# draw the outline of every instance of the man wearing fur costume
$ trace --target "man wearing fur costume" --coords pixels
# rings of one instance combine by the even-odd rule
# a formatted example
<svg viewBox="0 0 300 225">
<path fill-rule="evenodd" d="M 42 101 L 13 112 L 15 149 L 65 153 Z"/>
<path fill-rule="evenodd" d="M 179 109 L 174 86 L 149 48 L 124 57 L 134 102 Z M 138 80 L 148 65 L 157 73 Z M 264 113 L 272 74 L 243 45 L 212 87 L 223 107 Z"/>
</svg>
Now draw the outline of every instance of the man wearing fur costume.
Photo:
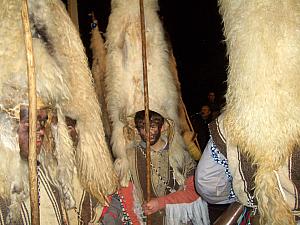
<svg viewBox="0 0 300 225">
<path fill-rule="evenodd" d="M 65 208 L 74 207 L 75 204 L 72 192 L 72 188 L 69 183 L 64 183 L 56 177 L 55 173 L 62 169 L 57 163 L 50 146 L 54 147 L 52 139 L 54 138 L 51 131 L 58 124 L 54 124 L 52 119 L 57 115 L 54 109 L 41 103 L 41 101 L 38 101 L 37 117 L 36 146 L 38 157 L 38 182 L 40 214 L 43 216 L 47 215 L 47 224 L 65 224 Z M 12 180 L 10 199 L 1 193 L 1 224 L 30 224 L 30 204 L 28 196 L 29 187 L 27 182 L 28 178 L 28 173 L 27 162 L 29 150 L 29 129 L 28 104 L 24 103 L 20 103 L 13 111 L 1 111 L 1 118 L 7 121 L 2 125 L 9 129 L 9 124 L 15 124 L 17 135 L 14 144 L 18 145 L 19 149 L 19 155 L 12 156 L 10 163 L 12 163 L 10 169 L 14 168 L 15 175 L 19 180 Z M 2 134 L 3 140 L 9 141 L 10 136 L 2 130 Z M 11 174 L 6 174 L 9 179 Z M 2 155 L 7 159 L 7 155 Z M 67 182 L 67 173 L 65 178 Z M 65 158 L 65 160 L 73 160 L 69 159 Z M 58 166 L 58 170 L 54 169 Z M 66 169 L 64 172 L 68 172 Z M 0 153 L 5 154 L 5 152 Z"/>
<path fill-rule="evenodd" d="M 40 212 L 41 224 L 77 224 L 83 220 L 87 223 L 93 220 L 93 212 L 88 215 L 81 212 L 85 208 L 81 206 L 84 201 L 92 212 L 96 205 L 90 194 L 97 199 L 98 205 L 104 205 L 107 201 L 107 196 L 115 192 L 118 186 L 113 167 L 112 159 L 105 141 L 104 133 L 100 117 L 101 113 L 92 82 L 91 74 L 80 38 L 68 15 L 62 2 L 58 0 L 29 0 L 29 15 L 31 27 L 33 50 L 35 61 L 36 84 L 37 94 L 40 104 L 38 108 L 37 146 L 40 150 L 38 158 L 39 164 Z M 5 224 L 11 221 L 17 224 L 30 224 L 28 217 L 30 209 L 27 204 L 29 200 L 28 169 L 26 159 L 27 133 L 27 113 L 28 99 L 27 92 L 26 55 L 21 15 L 22 4 L 21 0 L 12 1 L 0 0 L 0 19 L 1 23 L 0 38 L 0 70 L 1 74 L 0 83 L 0 154 L 1 158 L 0 171 L 0 196 L 5 204 L 1 204 L 4 213 L 1 217 L 1 223 Z M 79 137 L 76 150 L 68 131 L 66 117 L 76 120 L 76 128 Z M 86 195 L 84 190 L 90 193 Z"/>
<path fill-rule="evenodd" d="M 125 212 L 128 219 L 132 224 L 144 224 L 147 215 L 151 215 L 151 222 L 154 224 L 184 224 L 193 222 L 193 224 L 208 224 L 209 222 L 207 217 L 206 206 L 194 190 L 194 175 L 195 163 L 186 150 L 183 155 L 183 166 L 180 170 L 180 173 L 185 180 L 184 185 L 180 185 L 175 177 L 175 172 L 173 168 L 170 164 L 170 146 L 172 143 L 173 134 L 172 121 L 163 117 L 158 113 L 153 111 L 149 111 L 150 128 L 151 168 L 151 200 L 146 202 L 147 197 L 146 186 L 146 176 L 147 172 L 146 151 L 145 110 L 137 112 L 128 119 L 128 125 L 125 129 L 127 133 L 131 138 L 131 146 L 128 146 L 127 152 L 130 168 L 130 181 L 127 187 L 121 188 L 118 192 L 119 198 L 123 200 L 120 208 Z M 109 215 L 105 215 L 103 224 L 109 221 Z M 196 211 L 199 211 L 197 216 L 192 214 Z M 166 213 L 168 214 L 166 219 Z"/>
<path fill-rule="evenodd" d="M 151 114 L 150 121 L 153 126 L 151 130 L 153 138 L 151 154 L 152 166 L 151 170 L 152 182 L 152 194 L 153 200 L 147 203 L 145 197 L 146 184 L 144 175 L 146 170 L 145 164 L 144 115 L 144 93 L 140 14 L 139 0 L 112 0 L 111 5 L 112 10 L 110 16 L 106 34 L 107 60 L 105 82 L 108 112 L 112 125 L 112 134 L 111 138 L 112 150 L 116 159 L 114 164 L 122 187 L 119 192 L 127 200 L 127 210 L 134 224 L 143 224 L 144 214 L 151 214 L 155 224 L 181 224 L 193 219 L 196 224 L 207 224 L 207 207 L 200 197 L 198 198 L 191 185 L 192 175 L 195 164 L 186 148 L 181 132 L 178 112 L 179 98 L 176 80 L 174 77 L 170 49 L 165 39 L 163 27 L 157 14 L 158 6 L 157 0 L 145 0 L 144 4 L 146 37 L 149 107 Z M 176 191 L 183 194 L 188 190 L 195 193 L 188 198 L 177 199 L 172 202 L 167 196 L 177 195 Z M 185 204 L 175 204 L 185 202 Z"/>
<path fill-rule="evenodd" d="M 163 134 L 166 128 L 162 126 L 165 124 L 164 118 L 156 112 L 151 111 L 149 112 L 150 124 L 150 135 L 151 157 L 151 168 L 152 172 L 151 177 L 151 186 L 153 187 L 152 194 L 152 200 L 143 204 L 143 210 L 145 215 L 150 215 L 158 212 L 157 218 L 163 213 L 158 210 L 165 209 L 166 204 L 186 202 L 186 203 L 195 201 L 198 197 L 195 192 L 193 186 L 194 162 L 189 157 L 182 172 L 187 179 L 186 184 L 185 193 L 181 193 L 181 196 L 177 191 L 179 186 L 174 177 L 173 170 L 168 161 L 169 139 L 169 134 Z M 144 111 L 140 111 L 135 114 L 134 121 L 135 126 L 141 139 L 136 140 L 133 149 L 134 153 L 128 153 L 130 154 L 134 154 L 134 158 L 129 156 L 130 160 L 136 160 L 131 165 L 132 182 L 133 182 L 139 195 L 143 194 L 143 199 L 146 199 L 145 186 L 146 182 L 144 174 L 146 174 L 146 132 L 145 115 Z M 163 224 L 161 219 L 156 222 L 158 224 Z M 176 193 L 176 194 L 169 195 L 167 194 Z"/>
</svg>

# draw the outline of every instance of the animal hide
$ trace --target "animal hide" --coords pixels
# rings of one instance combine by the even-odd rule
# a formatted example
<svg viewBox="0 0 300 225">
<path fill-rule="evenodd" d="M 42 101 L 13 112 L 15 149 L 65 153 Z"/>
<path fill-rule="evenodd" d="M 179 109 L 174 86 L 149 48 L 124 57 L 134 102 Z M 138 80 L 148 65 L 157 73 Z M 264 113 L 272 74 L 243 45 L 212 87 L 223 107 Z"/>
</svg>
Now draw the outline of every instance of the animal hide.
<svg viewBox="0 0 300 225">
<path fill-rule="evenodd" d="M 59 110 L 63 119 L 66 115 L 76 120 L 80 138 L 75 157 L 60 163 L 66 163 L 63 167 L 67 174 L 73 173 L 75 163 L 82 185 L 103 203 L 105 196 L 114 192 L 117 187 L 117 179 L 114 173 L 112 159 L 105 141 L 104 133 L 100 117 L 101 113 L 93 85 L 91 73 L 89 69 L 83 46 L 79 36 L 68 15 L 62 2 L 58 0 L 29 0 L 29 13 L 33 43 L 37 89 L 37 95 L 46 103 Z M 26 94 L 27 89 L 26 60 L 24 41 L 24 32 L 22 26 L 21 14 L 22 0 L 13 1 L 5 0 L 0 0 L 0 55 L 1 59 L 0 64 L 1 75 L 0 79 L 1 113 L 5 115 L 4 110 L 11 109 L 16 105 L 27 100 Z M 0 152 L 16 152 L 15 160 L 18 154 L 17 143 L 12 150 L 5 146 L 5 139 L 1 139 L 2 142 Z M 16 138 L 16 124 L 6 128 L 14 130 L 11 139 Z M 72 146 L 61 143 L 58 146 L 70 146 L 64 151 L 73 152 Z M 67 142 L 66 135 L 56 139 L 62 142 Z M 63 134 L 59 130 L 57 134 Z"/>
<path fill-rule="evenodd" d="M 96 20 L 93 21 L 93 26 L 96 26 L 92 29 L 91 36 L 91 43 L 90 47 L 92 51 L 93 57 L 92 70 L 92 74 L 94 79 L 96 92 L 100 106 L 102 112 L 101 117 L 103 124 L 104 129 L 106 137 L 110 139 L 111 133 L 111 128 L 108 116 L 107 107 L 107 105 L 105 99 L 105 85 L 104 79 L 106 67 L 106 50 L 105 48 L 103 39 L 99 30 L 99 28 Z"/>
<path fill-rule="evenodd" d="M 113 0 L 111 4 L 112 8 L 106 35 L 106 44 L 108 52 L 107 57 L 107 71 L 105 79 L 107 90 L 107 98 L 109 115 L 112 122 L 112 135 L 111 142 L 113 152 L 116 158 L 115 166 L 121 181 L 121 186 L 127 186 L 129 178 L 128 169 L 128 161 L 126 153 L 126 149 L 130 146 L 131 142 L 127 140 L 123 132 L 124 128 L 128 125 L 127 118 L 133 115 L 138 111 L 144 109 L 144 95 L 142 49 L 139 0 Z M 175 80 L 171 72 L 169 50 L 164 35 L 163 27 L 157 14 L 158 6 L 157 0 L 144 0 L 145 29 L 147 60 L 148 89 L 149 93 L 149 110 L 156 111 L 166 118 L 172 120 L 174 124 L 174 136 L 173 141 L 170 147 L 170 162 L 175 170 L 176 179 L 182 184 L 184 180 L 178 169 L 182 168 L 184 157 L 184 143 L 180 133 L 180 129 L 178 113 L 178 104 L 179 98 Z"/>
<path fill-rule="evenodd" d="M 227 46 L 229 61 L 228 88 L 226 96 L 227 103 L 225 111 L 224 124 L 228 139 L 228 143 L 239 147 L 258 167 L 255 182 L 255 194 L 258 201 L 258 207 L 261 217 L 261 224 L 295 224 L 291 211 L 280 193 L 275 173 L 281 165 L 287 161 L 295 146 L 299 144 L 300 126 L 300 89 L 299 85 L 300 79 L 300 2 L 293 0 L 281 0 L 277 1 L 269 0 L 262 1 L 258 0 L 220 0 L 220 11 L 223 17 L 224 25 L 224 32 Z"/>
</svg>

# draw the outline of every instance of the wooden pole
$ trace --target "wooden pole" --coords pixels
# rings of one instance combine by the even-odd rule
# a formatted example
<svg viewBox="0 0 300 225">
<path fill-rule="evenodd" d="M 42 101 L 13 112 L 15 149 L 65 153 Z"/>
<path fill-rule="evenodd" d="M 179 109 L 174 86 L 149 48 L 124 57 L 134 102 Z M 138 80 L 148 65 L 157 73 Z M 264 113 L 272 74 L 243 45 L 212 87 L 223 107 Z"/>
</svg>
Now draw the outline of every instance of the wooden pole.
<svg viewBox="0 0 300 225">
<path fill-rule="evenodd" d="M 30 28 L 29 18 L 28 13 L 28 5 L 27 0 L 23 0 L 22 11 L 22 18 L 25 37 L 25 41 L 27 61 L 28 88 L 29 96 L 29 154 L 28 158 L 29 170 L 30 197 L 31 213 L 31 225 L 40 225 L 39 213 L 38 190 L 37 165 L 36 142 L 36 120 L 37 116 L 36 109 L 37 104 L 36 95 L 36 83 L 34 66 L 34 62 L 32 42 L 32 36 Z"/>
<path fill-rule="evenodd" d="M 143 73 L 144 95 L 145 116 L 146 128 L 147 137 L 146 148 L 147 175 L 146 173 L 147 183 L 147 202 L 150 201 L 151 197 L 151 169 L 150 162 L 151 164 L 150 145 L 150 132 L 149 111 L 149 103 L 148 84 L 147 63 L 146 41 L 145 29 L 145 25 L 144 8 L 143 0 L 139 0 L 140 6 L 140 17 L 141 29 L 142 51 Z M 149 214 L 147 217 L 147 225 L 151 225 L 151 218 Z"/>
<path fill-rule="evenodd" d="M 182 97 L 180 97 L 180 101 L 184 110 L 185 116 L 186 119 L 189 127 L 192 132 L 194 133 L 194 129 L 189 117 L 184 103 Z M 200 151 L 204 151 L 204 148 L 203 150 L 201 149 L 198 141 L 196 137 L 194 141 L 197 147 Z"/>
<path fill-rule="evenodd" d="M 244 206 L 238 202 L 233 202 L 235 203 L 231 203 L 231 204 L 217 219 L 213 224 L 214 225 L 233 225 L 238 224 L 237 222 L 244 210 Z"/>
<path fill-rule="evenodd" d="M 68 0 L 68 11 L 71 19 L 77 30 L 78 31 L 79 31 L 79 27 L 78 12 L 77 0 Z"/>
</svg>

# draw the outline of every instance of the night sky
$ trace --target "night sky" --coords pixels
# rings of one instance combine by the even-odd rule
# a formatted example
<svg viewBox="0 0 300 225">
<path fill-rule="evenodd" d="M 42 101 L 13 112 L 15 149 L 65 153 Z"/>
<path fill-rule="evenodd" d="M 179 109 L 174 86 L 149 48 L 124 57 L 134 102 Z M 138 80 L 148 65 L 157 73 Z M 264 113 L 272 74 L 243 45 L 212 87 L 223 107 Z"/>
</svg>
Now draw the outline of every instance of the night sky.
<svg viewBox="0 0 300 225">
<path fill-rule="evenodd" d="M 160 0 L 160 10 L 159 14 L 162 16 L 165 29 L 169 35 L 177 63 L 179 78 L 181 85 L 182 96 L 189 114 L 191 115 L 197 112 L 200 108 L 202 103 L 206 100 L 208 90 L 214 90 L 220 98 L 224 96 L 226 89 L 226 70 L 227 60 L 225 56 L 225 45 L 223 41 L 222 28 L 222 22 L 218 11 L 217 0 L 211 0 L 201 1 L 193 0 L 189 1 L 171 0 Z M 86 48 L 88 57 L 91 57 L 89 48 L 90 40 L 90 24 L 91 20 L 89 14 L 92 10 L 98 20 L 99 28 L 104 34 L 107 25 L 110 12 L 110 0 L 78 0 L 78 6 L 81 37 Z"/>
</svg>

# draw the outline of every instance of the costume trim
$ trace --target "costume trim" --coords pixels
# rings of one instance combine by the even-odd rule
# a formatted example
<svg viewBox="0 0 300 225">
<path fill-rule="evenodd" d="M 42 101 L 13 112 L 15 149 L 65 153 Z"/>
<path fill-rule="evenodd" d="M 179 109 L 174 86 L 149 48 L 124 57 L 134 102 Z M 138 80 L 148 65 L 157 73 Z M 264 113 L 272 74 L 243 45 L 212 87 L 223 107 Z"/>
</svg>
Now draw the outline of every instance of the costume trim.
<svg viewBox="0 0 300 225">
<path fill-rule="evenodd" d="M 254 179 L 254 175 L 255 173 L 252 167 L 253 166 L 243 154 L 238 150 L 238 156 L 239 172 L 241 176 L 243 183 L 243 187 L 244 191 L 247 196 L 248 200 L 247 201 L 247 205 L 252 207 L 253 206 L 257 205 L 257 201 L 254 195 L 254 186 L 255 188 Z"/>
<path fill-rule="evenodd" d="M 212 121 L 212 122 L 208 124 L 208 127 L 214 143 L 222 154 L 227 158 L 226 144 L 226 140 L 220 128 L 220 126 L 218 118 Z"/>
<path fill-rule="evenodd" d="M 30 225 L 31 221 L 31 216 L 28 209 L 27 208 L 24 202 L 22 202 L 21 205 L 21 211 L 22 225 L 24 224 L 25 225 Z"/>
<path fill-rule="evenodd" d="M 212 145 L 210 150 L 211 150 L 213 160 L 220 165 L 222 165 L 224 167 L 226 176 L 231 185 L 230 192 L 228 198 L 229 200 L 232 199 L 236 198 L 236 196 L 233 189 L 232 178 L 232 177 L 228 164 L 228 160 L 226 158 L 222 159 L 220 157 L 220 152 L 217 146 L 212 139 Z M 225 149 L 222 149 L 226 151 L 226 146 Z"/>
<path fill-rule="evenodd" d="M 57 193 L 57 190 L 53 190 L 53 189 L 50 184 L 45 175 L 43 169 L 39 167 L 38 171 L 39 173 L 39 178 L 41 182 L 41 183 L 45 189 L 46 192 L 53 207 L 56 217 L 58 224 L 64 225 L 63 224 L 63 216 L 61 209 L 61 205 L 59 202 L 59 193 Z"/>
<path fill-rule="evenodd" d="M 189 224 L 189 222 L 192 222 L 192 224 L 203 225 L 208 225 L 210 224 L 207 203 L 199 197 L 197 200 L 191 203 L 171 204 L 167 204 L 166 207 L 166 224 L 169 225 L 178 225 Z"/>
<path fill-rule="evenodd" d="M 5 223 L 4 223 L 7 216 L 7 206 L 5 201 L 0 195 L 0 225 L 5 225 Z"/>
<path fill-rule="evenodd" d="M 300 210 L 300 205 L 299 201 L 300 197 L 300 194 L 298 190 L 300 190 L 300 172 L 299 168 L 300 162 L 300 148 L 297 148 L 293 153 L 291 158 L 289 161 L 289 176 L 292 181 L 293 181 L 295 188 L 294 186 L 295 192 L 295 204 L 294 209 L 296 210 Z"/>
</svg>

